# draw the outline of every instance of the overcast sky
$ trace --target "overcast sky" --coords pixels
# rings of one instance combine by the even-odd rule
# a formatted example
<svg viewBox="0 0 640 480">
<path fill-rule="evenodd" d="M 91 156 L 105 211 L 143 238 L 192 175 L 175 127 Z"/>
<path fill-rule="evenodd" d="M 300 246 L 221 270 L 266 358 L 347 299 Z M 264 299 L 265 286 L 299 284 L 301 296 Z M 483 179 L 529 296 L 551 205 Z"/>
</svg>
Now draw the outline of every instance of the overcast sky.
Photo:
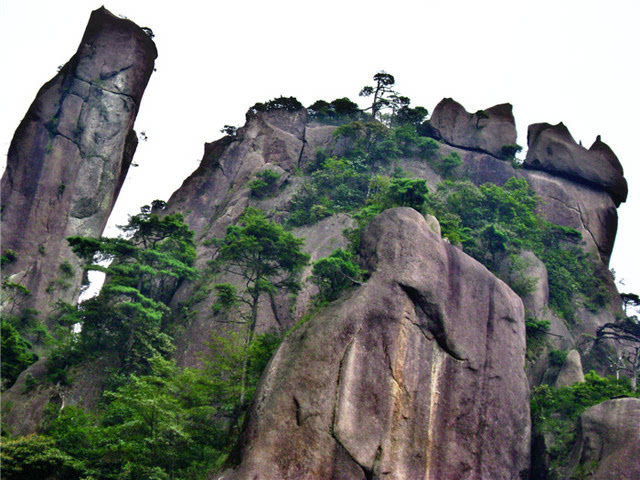
<svg viewBox="0 0 640 480">
<path fill-rule="evenodd" d="M 518 143 L 526 147 L 526 126 L 536 122 L 565 123 L 576 140 L 589 147 L 598 133 L 620 158 L 632 193 L 619 210 L 620 224 L 612 264 L 624 285 L 619 289 L 640 293 L 639 252 L 640 167 L 636 145 L 640 129 L 636 116 L 640 109 L 638 54 L 640 43 L 640 4 L 637 0 L 437 1 L 291 1 L 279 0 L 162 2 L 155 0 L 105 0 L 106 9 L 153 29 L 159 53 L 157 67 L 144 96 L 135 129 L 146 132 L 149 141 L 140 144 L 134 160 L 140 166 L 131 170 L 109 224 L 125 224 L 127 214 L 137 213 L 138 207 L 156 198 L 166 199 L 197 166 L 205 143 L 217 139 L 224 124 L 243 125 L 245 112 L 252 104 L 282 95 L 295 96 L 304 104 L 346 96 L 357 101 L 359 89 L 380 69 L 395 75 L 397 90 L 431 111 L 444 96 L 454 98 L 472 112 L 505 102 L 513 104 L 518 132 Z M 104 2 L 89 0 L 0 0 L 0 146 L 6 154 L 14 131 L 38 91 L 76 51 L 91 12 Z"/>
</svg>

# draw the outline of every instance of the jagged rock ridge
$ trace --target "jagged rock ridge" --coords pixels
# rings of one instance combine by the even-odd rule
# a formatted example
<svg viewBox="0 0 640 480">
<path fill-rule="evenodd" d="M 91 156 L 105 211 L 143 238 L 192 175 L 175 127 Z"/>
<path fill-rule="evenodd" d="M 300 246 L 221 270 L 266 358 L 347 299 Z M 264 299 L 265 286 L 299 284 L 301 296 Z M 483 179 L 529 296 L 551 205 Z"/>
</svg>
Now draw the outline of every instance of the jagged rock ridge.
<svg viewBox="0 0 640 480">
<path fill-rule="evenodd" d="M 118 18 L 103 7 L 93 12 L 77 52 L 52 80 L 42 87 L 17 130 L 9 149 L 7 167 L 2 179 L 2 249 L 15 251 L 18 258 L 4 269 L 3 275 L 28 288 L 32 293 L 28 306 L 46 313 L 56 300 L 76 301 L 82 273 L 76 268 L 74 274 L 61 275 L 60 264 L 66 258 L 76 267 L 75 257 L 66 244 L 66 237 L 74 235 L 99 236 L 103 230 L 131 163 L 137 144 L 137 138 L 133 126 L 144 90 L 152 72 L 157 51 L 149 35 L 129 20 Z"/>
</svg>

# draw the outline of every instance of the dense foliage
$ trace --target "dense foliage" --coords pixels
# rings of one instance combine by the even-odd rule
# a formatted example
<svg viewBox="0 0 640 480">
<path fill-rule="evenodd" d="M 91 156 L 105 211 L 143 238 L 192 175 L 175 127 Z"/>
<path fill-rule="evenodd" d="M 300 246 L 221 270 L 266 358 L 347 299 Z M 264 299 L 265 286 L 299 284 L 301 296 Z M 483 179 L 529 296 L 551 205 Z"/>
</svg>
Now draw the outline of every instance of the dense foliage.
<svg viewBox="0 0 640 480">
<path fill-rule="evenodd" d="M 237 429 L 230 428 L 229 419 L 239 400 L 237 357 L 241 349 L 234 337 L 219 338 L 212 344 L 210 358 L 203 369 L 178 369 L 173 362 L 157 356 L 150 360 L 151 368 L 147 375 L 130 375 L 117 389 L 105 392 L 103 406 L 90 414 L 75 406 L 67 406 L 61 410 L 54 403 L 49 406 L 47 420 L 40 434 L 4 441 L 1 453 L 3 479 L 45 478 L 60 479 L 128 479 L 207 479 L 210 471 L 223 463 L 235 441 Z M 250 350 L 250 368 L 248 372 L 248 386 L 254 390 L 261 373 L 279 341 L 271 335 L 263 335 L 256 338 Z"/>
<path fill-rule="evenodd" d="M 596 261 L 584 252 L 578 243 L 582 237 L 577 231 L 550 223 L 536 213 L 539 200 L 525 179 L 512 177 L 502 187 L 489 183 L 478 186 L 466 181 L 444 181 L 429 198 L 429 211 L 437 217 L 440 222 L 443 236 L 452 242 L 462 244 L 466 252 L 496 272 L 501 262 L 509 256 L 523 250 L 530 250 L 544 262 L 548 272 L 550 297 L 549 304 L 559 315 L 569 321 L 574 321 L 578 297 L 590 308 L 596 309 L 604 305 L 608 299 L 608 294 L 603 288 Z"/>
<path fill-rule="evenodd" d="M 328 257 L 322 258 L 313 263 L 313 267 L 311 281 L 317 285 L 319 289 L 319 298 L 322 300 L 331 301 L 337 299 L 342 292 L 349 287 L 355 284 L 359 284 L 365 272 L 359 267 L 352 253 L 341 248 L 333 251 Z"/>
<path fill-rule="evenodd" d="M 87 263 L 84 268 L 105 273 L 106 281 L 99 295 L 82 303 L 77 309 L 67 308 L 61 312 L 58 321 L 71 327 L 78 324 L 82 327 L 76 344 L 68 346 L 72 353 L 80 351 L 88 355 L 104 351 L 110 351 L 118 355 L 121 372 L 144 372 L 148 370 L 150 359 L 158 355 L 167 356 L 173 348 L 169 330 L 169 308 L 167 304 L 182 281 L 194 278 L 196 274 L 193 264 L 196 255 L 192 235 L 181 214 L 171 214 L 160 217 L 151 213 L 151 208 L 145 205 L 139 214 L 131 217 L 128 224 L 120 228 L 127 234 L 127 238 L 109 238 L 95 239 L 71 236 L 68 240 L 74 252 Z M 64 365 L 54 365 L 59 356 L 51 355 L 50 367 L 60 369 Z"/>
</svg>

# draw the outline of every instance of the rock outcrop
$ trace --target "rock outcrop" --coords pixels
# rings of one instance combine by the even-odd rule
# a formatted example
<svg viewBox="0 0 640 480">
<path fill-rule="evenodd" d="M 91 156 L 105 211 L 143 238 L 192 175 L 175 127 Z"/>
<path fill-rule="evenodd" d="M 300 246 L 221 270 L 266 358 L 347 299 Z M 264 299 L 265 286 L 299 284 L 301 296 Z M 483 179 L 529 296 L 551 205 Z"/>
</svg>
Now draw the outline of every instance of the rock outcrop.
<svg viewBox="0 0 640 480">
<path fill-rule="evenodd" d="M 579 382 L 584 382 L 585 378 L 584 376 L 580 354 L 577 350 L 573 349 L 568 352 L 567 357 L 559 372 L 553 386 L 558 388 L 572 385 Z"/>
<path fill-rule="evenodd" d="M 540 170 L 606 191 L 612 198 L 616 207 L 626 200 L 628 189 L 620 162 L 610 148 L 602 142 L 599 136 L 589 150 L 576 143 L 566 126 L 561 123 L 555 126 L 545 123 L 530 125 L 528 131 L 528 150 L 524 165 L 527 168 Z"/>
<path fill-rule="evenodd" d="M 444 141 L 453 146 L 484 152 L 500 158 L 508 156 L 508 147 L 515 147 L 517 135 L 511 104 L 503 104 L 494 106 L 486 110 L 482 110 L 472 114 L 466 111 L 464 107 L 451 98 L 444 98 L 435 108 L 429 122 L 431 126 Z"/>
<path fill-rule="evenodd" d="M 505 285 L 474 260 L 440 239 L 419 213 L 407 207 L 385 211 L 374 220 L 363 237 L 363 254 L 372 275 L 366 284 L 292 331 L 275 354 L 257 390 L 239 455 L 240 465 L 224 479 L 312 479 L 423 478 L 514 479 L 527 474 L 529 452 L 528 386 L 524 373 L 524 330 L 523 307 L 519 298 Z"/>
<path fill-rule="evenodd" d="M 28 288 L 33 293 L 25 306 L 46 312 L 55 300 L 76 301 L 82 274 L 66 241 L 66 236 L 99 236 L 103 230 L 128 170 L 137 145 L 137 138 L 133 126 L 144 90 L 152 72 L 157 51 L 148 33 L 130 21 L 114 16 L 103 7 L 93 12 L 77 52 L 52 80 L 43 86 L 15 133 L 8 155 L 7 167 L 2 179 L 2 249 L 14 251 L 17 258 L 3 269 L 3 276 Z M 68 258 L 71 263 L 62 265 Z"/>
<path fill-rule="evenodd" d="M 578 438 L 569 463 L 568 473 L 572 473 L 578 470 L 582 471 L 586 478 L 594 480 L 634 480 L 640 478 L 640 405 L 640 398 L 620 398 L 607 401 L 588 409 L 580 416 Z"/>
<path fill-rule="evenodd" d="M 208 271 L 207 263 L 215 254 L 215 249 L 211 244 L 212 239 L 223 237 L 228 226 L 234 224 L 248 206 L 260 208 L 276 221 L 287 211 L 289 201 L 303 180 L 295 171 L 313 161 L 315 151 L 319 148 L 333 149 L 332 131 L 337 127 L 308 122 L 306 110 L 273 110 L 264 112 L 251 109 L 246 114 L 246 124 L 232 135 L 205 145 L 204 155 L 199 167 L 170 198 L 167 204 L 167 212 L 184 212 L 186 221 L 195 232 L 197 247 L 197 267 L 204 272 Z M 220 330 L 221 325 L 211 318 L 209 306 L 215 300 L 209 295 L 201 299 L 201 304 L 184 333 L 177 338 L 177 360 L 182 365 L 199 365 L 199 354 L 206 350 L 212 334 Z M 310 298 L 316 287 L 305 282 L 293 306 L 286 295 L 266 300 L 260 306 L 258 318 L 257 331 L 277 330 L 286 331 L 308 310 Z M 311 262 L 327 255 L 334 249 L 346 246 L 343 230 L 353 227 L 354 222 L 348 215 L 336 215 L 310 227 L 301 227 L 293 231 L 295 236 L 305 238 L 305 251 L 311 255 Z M 278 190 L 262 199 L 252 194 L 249 184 L 257 173 L 268 169 L 279 173 Z M 174 305 L 189 299 L 193 292 L 188 285 L 176 294 Z M 312 272 L 309 266 L 302 276 L 306 277 Z M 231 277 L 224 280 L 234 282 L 239 280 Z"/>
</svg>

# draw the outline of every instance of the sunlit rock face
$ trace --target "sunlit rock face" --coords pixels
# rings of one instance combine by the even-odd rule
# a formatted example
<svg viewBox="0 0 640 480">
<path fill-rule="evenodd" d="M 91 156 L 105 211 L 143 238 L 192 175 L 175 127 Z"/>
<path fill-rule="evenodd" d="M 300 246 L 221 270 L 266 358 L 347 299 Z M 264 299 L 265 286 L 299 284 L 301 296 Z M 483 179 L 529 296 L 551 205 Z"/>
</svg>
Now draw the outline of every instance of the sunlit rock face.
<svg viewBox="0 0 640 480">
<path fill-rule="evenodd" d="M 67 244 L 66 237 L 74 235 L 99 236 L 103 230 L 132 160 L 137 144 L 137 138 L 133 127 L 143 93 L 154 67 L 157 51 L 149 34 L 129 20 L 118 18 L 102 7 L 92 13 L 78 50 L 54 78 L 42 87 L 16 131 L 8 153 L 7 167 L 2 179 L 2 249 L 15 251 L 17 259 L 3 269 L 3 276 L 28 288 L 33 293 L 25 305 L 45 313 L 56 300 L 74 301 L 77 297 L 81 273 Z M 71 269 L 60 266 L 66 258 L 71 262 Z"/>
<path fill-rule="evenodd" d="M 306 479 L 331 478 L 354 479 L 380 478 L 395 479 L 422 478 L 514 479 L 526 474 L 529 461 L 529 422 L 528 387 L 523 368 L 525 347 L 523 306 L 519 298 L 503 283 L 475 261 L 439 238 L 419 213 L 407 207 L 385 211 L 374 220 L 363 237 L 363 255 L 373 272 L 366 284 L 290 333 L 274 356 L 262 380 L 249 413 L 249 421 L 238 456 L 239 466 L 225 479 Z"/>
</svg>

